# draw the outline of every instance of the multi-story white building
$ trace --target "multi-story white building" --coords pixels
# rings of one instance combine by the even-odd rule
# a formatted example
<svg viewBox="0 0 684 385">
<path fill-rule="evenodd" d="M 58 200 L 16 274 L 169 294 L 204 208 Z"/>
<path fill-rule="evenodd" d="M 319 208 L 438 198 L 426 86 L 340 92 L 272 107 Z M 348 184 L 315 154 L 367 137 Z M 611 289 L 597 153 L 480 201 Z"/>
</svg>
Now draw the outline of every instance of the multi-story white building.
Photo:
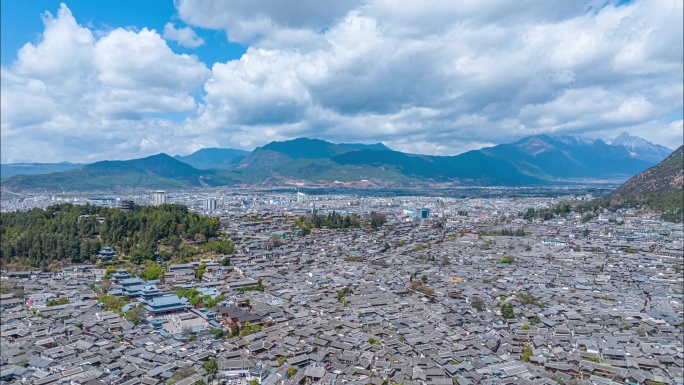
<svg viewBox="0 0 684 385">
<path fill-rule="evenodd" d="M 165 191 L 156 191 L 154 194 L 154 205 L 157 206 L 161 205 L 166 203 L 166 196 Z"/>
<path fill-rule="evenodd" d="M 217 210 L 218 204 L 217 199 L 211 198 L 204 200 L 204 210 L 207 211 L 213 211 Z"/>
</svg>

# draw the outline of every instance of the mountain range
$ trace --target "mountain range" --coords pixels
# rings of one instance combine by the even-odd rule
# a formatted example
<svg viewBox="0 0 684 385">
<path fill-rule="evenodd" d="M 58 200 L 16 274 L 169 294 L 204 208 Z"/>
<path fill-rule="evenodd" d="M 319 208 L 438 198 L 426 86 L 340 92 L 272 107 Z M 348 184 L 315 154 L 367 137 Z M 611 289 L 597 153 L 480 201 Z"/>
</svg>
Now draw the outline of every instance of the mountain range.
<svg viewBox="0 0 684 385">
<path fill-rule="evenodd" d="M 86 165 L 69 164 L 72 168 L 56 172 L 12 175 L 25 167 L 18 164 L 3 165 L 2 188 L 12 191 L 39 190 L 101 190 L 142 188 L 147 189 L 213 186 L 246 185 L 274 186 L 283 185 L 317 186 L 378 187 L 445 186 L 471 185 L 480 186 L 511 186 L 582 182 L 601 180 L 624 180 L 654 165 L 670 154 L 671 150 L 624 133 L 612 141 L 595 140 L 572 136 L 556 136 L 538 135 L 525 138 L 513 143 L 475 150 L 453 156 L 435 156 L 405 153 L 393 150 L 382 144 L 334 143 L 316 139 L 302 138 L 279 142 L 271 142 L 250 152 L 242 150 L 215 148 L 206 148 L 186 156 L 160 154 L 144 158 L 124 161 L 104 161 Z M 41 164 L 45 171 L 51 170 L 49 164 Z"/>
<path fill-rule="evenodd" d="M 668 148 L 651 143 L 642 138 L 623 132 L 621 135 L 611 140 L 605 142 L 613 146 L 620 146 L 626 148 L 630 153 L 634 157 L 656 163 L 662 160 L 670 154 L 672 150 Z"/>
<path fill-rule="evenodd" d="M 86 164 L 63 162 L 59 163 L 20 163 L 0 164 L 0 176 L 3 178 L 8 178 L 15 175 L 24 174 L 28 175 L 47 174 L 55 172 L 66 171 L 82 167 Z"/>
<path fill-rule="evenodd" d="M 204 148 L 186 156 L 175 155 L 174 158 L 190 165 L 198 169 L 206 170 L 207 169 L 221 169 L 228 168 L 232 165 L 239 163 L 243 158 L 250 154 L 249 151 L 233 149 L 219 148 Z"/>
</svg>

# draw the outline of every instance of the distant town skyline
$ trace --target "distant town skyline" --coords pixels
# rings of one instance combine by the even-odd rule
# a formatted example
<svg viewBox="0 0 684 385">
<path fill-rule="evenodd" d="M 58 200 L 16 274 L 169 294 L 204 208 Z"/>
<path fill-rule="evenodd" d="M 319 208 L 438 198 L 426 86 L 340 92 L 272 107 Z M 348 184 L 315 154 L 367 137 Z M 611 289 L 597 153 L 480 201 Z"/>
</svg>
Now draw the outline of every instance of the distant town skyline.
<svg viewBox="0 0 684 385">
<path fill-rule="evenodd" d="M 201 148 L 215 147 L 251 150 L 269 142 L 305 137 L 341 142 L 382 143 L 398 151 L 440 155 L 452 155 L 537 134 L 574 135 L 606 139 L 626 132 L 673 149 L 683 144 L 684 69 L 683 8 L 681 0 L 548 2 L 544 1 L 497 1 L 495 5 L 477 2 L 359 0 L 330 3 L 301 0 L 285 3 L 275 0 L 257 2 L 204 0 L 91 2 L 81 1 L 2 2 L 1 140 L 1 162 L 92 162 L 105 159 L 131 159 L 158 153 L 188 154 Z"/>
</svg>

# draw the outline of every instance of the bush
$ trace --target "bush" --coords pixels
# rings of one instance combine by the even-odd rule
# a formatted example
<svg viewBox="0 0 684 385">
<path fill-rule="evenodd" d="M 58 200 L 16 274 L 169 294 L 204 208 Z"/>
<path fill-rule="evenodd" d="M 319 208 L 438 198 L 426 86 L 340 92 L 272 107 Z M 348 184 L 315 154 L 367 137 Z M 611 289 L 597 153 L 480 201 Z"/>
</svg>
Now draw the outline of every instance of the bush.
<svg viewBox="0 0 684 385">
<path fill-rule="evenodd" d="M 161 279 L 164 273 L 162 266 L 155 264 L 144 270 L 139 274 L 140 278 L 144 280 L 144 281 L 155 280 Z"/>
<path fill-rule="evenodd" d="M 514 257 L 512 256 L 506 256 L 500 260 L 500 263 L 505 264 L 512 264 L 514 261 Z"/>
<path fill-rule="evenodd" d="M 517 293 L 516 296 L 519 301 L 524 305 L 536 305 L 541 307 L 541 305 L 535 297 L 529 294 L 523 293 Z"/>
<path fill-rule="evenodd" d="M 532 348 L 528 346 L 526 346 L 523 350 L 521 354 L 521 361 L 525 363 L 530 361 L 530 357 L 532 356 L 533 352 Z"/>
<path fill-rule="evenodd" d="M 146 312 L 143 306 L 140 304 L 135 306 L 125 313 L 125 319 L 135 324 L 139 324 L 145 321 L 146 317 Z"/>
<path fill-rule="evenodd" d="M 234 251 L 234 244 L 231 240 L 217 239 L 219 240 L 214 240 L 206 242 L 202 247 L 205 251 L 213 251 L 220 254 L 232 254 Z"/>
<path fill-rule="evenodd" d="M 218 369 L 218 364 L 216 358 L 213 358 L 208 361 L 207 361 L 202 365 L 203 367 L 209 374 L 214 375 L 218 373 L 219 367 Z"/>
<path fill-rule="evenodd" d="M 501 306 L 501 312 L 503 317 L 507 319 L 515 318 L 515 315 L 513 310 L 513 306 L 511 303 L 507 303 Z"/>
<path fill-rule="evenodd" d="M 46 306 L 50 307 L 53 306 L 69 304 L 71 302 L 65 297 L 60 297 L 60 298 L 52 300 L 47 301 Z"/>
<path fill-rule="evenodd" d="M 225 331 L 222 327 L 214 327 L 216 328 L 212 328 L 211 331 L 212 336 L 216 339 L 218 339 L 222 337 Z"/>
</svg>

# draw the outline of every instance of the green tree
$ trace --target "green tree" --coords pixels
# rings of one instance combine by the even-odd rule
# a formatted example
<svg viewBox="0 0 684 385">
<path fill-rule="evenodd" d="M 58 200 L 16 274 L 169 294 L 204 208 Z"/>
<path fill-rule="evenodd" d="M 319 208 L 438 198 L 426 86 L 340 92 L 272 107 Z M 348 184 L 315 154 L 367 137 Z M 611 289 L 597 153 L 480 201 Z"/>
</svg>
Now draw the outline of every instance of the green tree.
<svg viewBox="0 0 684 385">
<path fill-rule="evenodd" d="M 107 267 L 107 268 L 103 277 L 103 279 L 108 279 L 110 274 L 116 273 L 117 269 L 114 267 Z"/>
<path fill-rule="evenodd" d="M 293 367 L 289 367 L 291 368 L 288 368 L 287 373 L 288 377 L 292 377 L 297 373 L 297 369 Z"/>
<path fill-rule="evenodd" d="M 515 316 L 513 308 L 513 306 L 511 303 L 507 303 L 503 305 L 502 305 L 500 311 L 501 309 L 502 316 L 507 319 L 514 318 Z"/>
<path fill-rule="evenodd" d="M 516 297 L 522 304 L 527 305 L 532 305 L 541 306 L 541 305 L 535 297 L 529 294 L 520 292 L 521 293 L 516 293 Z"/>
<path fill-rule="evenodd" d="M 128 256 L 133 263 L 140 263 L 147 259 L 152 259 L 159 251 L 159 244 L 170 244 L 172 240 L 190 239 L 199 233 L 208 238 L 217 236 L 221 222 L 216 218 L 204 217 L 189 211 L 185 205 L 136 206 L 133 212 L 124 212 L 118 209 L 87 205 L 75 205 L 66 203 L 47 207 L 43 209 L 34 209 L 24 212 L 0 213 L 0 232 L 3 238 L 0 248 L 0 258 L 3 263 L 16 262 L 34 267 L 47 269 L 53 262 L 68 259 L 73 263 L 88 262 L 100 249 L 102 245 L 111 246 L 120 253 Z"/>
<path fill-rule="evenodd" d="M 196 269 L 195 274 L 195 278 L 197 279 L 201 279 L 206 270 L 206 263 L 203 263 Z"/>
<path fill-rule="evenodd" d="M 222 327 L 211 328 L 211 333 L 214 338 L 214 339 L 218 339 L 222 337 L 225 331 Z"/>
<path fill-rule="evenodd" d="M 222 239 L 212 240 L 205 243 L 202 248 L 206 251 L 212 251 L 224 255 L 229 254 L 233 254 L 234 250 L 234 242 L 230 240 Z"/>
<path fill-rule="evenodd" d="M 216 307 L 218 303 L 219 303 L 224 300 L 225 300 L 225 296 L 221 295 L 219 295 L 211 299 L 205 303 L 204 304 L 205 307 L 208 308 L 212 309 Z"/>
<path fill-rule="evenodd" d="M 54 306 L 63 305 L 71 303 L 66 297 L 61 297 L 57 299 L 48 300 L 45 305 L 49 307 Z"/>
<path fill-rule="evenodd" d="M 135 306 L 129 310 L 125 314 L 125 319 L 137 325 L 145 321 L 146 317 L 145 318 L 146 313 L 144 307 L 140 305 Z"/>
<path fill-rule="evenodd" d="M 164 273 L 163 267 L 157 264 L 155 264 L 151 266 L 144 270 L 139 274 L 140 278 L 146 281 L 152 280 L 156 280 L 161 279 Z"/>
<path fill-rule="evenodd" d="M 424 283 L 426 283 L 428 279 L 427 275 L 423 274 L 421 278 L 421 281 Z"/>
<path fill-rule="evenodd" d="M 522 326 L 522 330 L 530 330 L 530 325 L 526 324 L 523 324 Z"/>
<path fill-rule="evenodd" d="M 210 360 L 203 363 L 203 367 L 212 377 L 212 378 L 217 374 L 219 369 L 218 364 L 216 358 L 211 358 Z"/>
<path fill-rule="evenodd" d="M 374 211 L 372 211 L 370 215 L 370 225 L 373 229 L 377 229 L 383 225 L 387 221 L 386 219 L 386 215 L 381 213 L 378 213 Z"/>
<path fill-rule="evenodd" d="M 514 257 L 509 255 L 510 256 L 506 256 L 500 260 L 500 263 L 505 264 L 512 264 L 514 261 Z"/>
<path fill-rule="evenodd" d="M 191 376 L 196 373 L 195 369 L 191 366 L 189 365 L 187 366 L 181 367 L 176 370 L 173 374 L 171 378 L 174 382 L 176 382 Z"/>
<path fill-rule="evenodd" d="M 107 294 L 98 296 L 98 302 L 104 304 L 104 310 L 114 311 L 115 312 L 121 314 L 122 308 L 128 301 L 124 298 L 120 298 L 113 295 L 105 295 Z"/>
<path fill-rule="evenodd" d="M 274 247 L 278 247 L 282 245 L 282 239 L 276 234 L 274 234 L 271 238 L 271 245 Z"/>
<path fill-rule="evenodd" d="M 523 350 L 521 354 L 521 360 L 523 363 L 531 361 L 530 360 L 531 355 L 532 357 L 533 352 L 532 348 L 528 346 L 526 346 Z"/>
</svg>

